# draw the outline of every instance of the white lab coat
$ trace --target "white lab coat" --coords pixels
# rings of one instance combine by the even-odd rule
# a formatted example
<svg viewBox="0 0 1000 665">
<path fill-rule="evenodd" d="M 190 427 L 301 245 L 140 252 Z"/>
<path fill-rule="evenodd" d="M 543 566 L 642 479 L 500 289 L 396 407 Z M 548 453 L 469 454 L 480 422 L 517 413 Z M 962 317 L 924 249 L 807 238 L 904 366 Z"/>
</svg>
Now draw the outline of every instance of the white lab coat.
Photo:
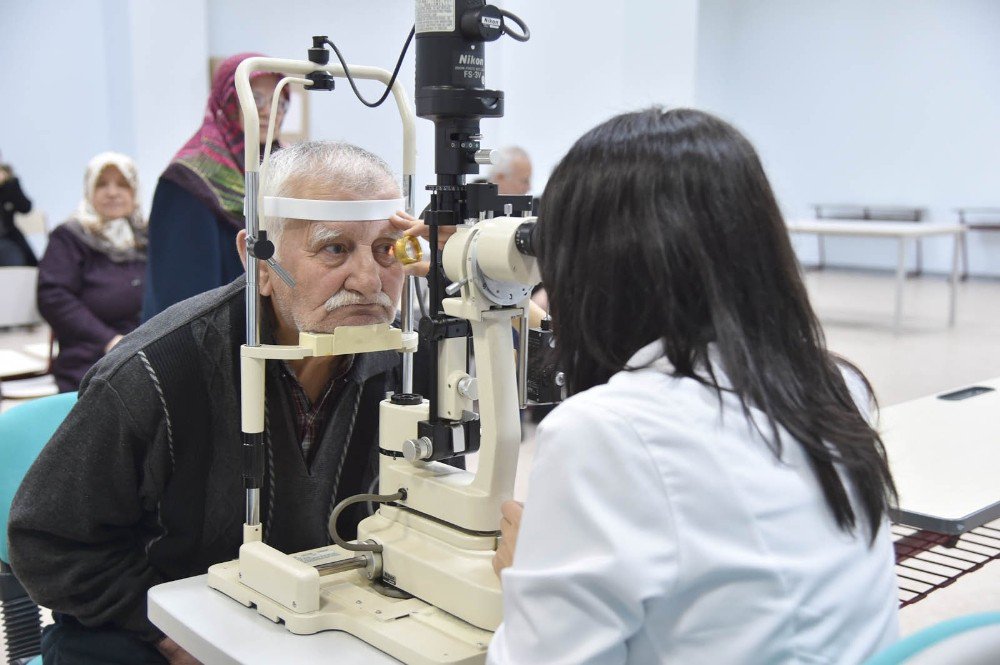
<svg viewBox="0 0 1000 665">
<path fill-rule="evenodd" d="M 652 368 L 616 374 L 609 383 L 572 397 L 552 412 L 538 428 L 536 458 L 513 565 L 503 572 L 504 619 L 490 646 L 488 663 L 505 664 L 712 663 L 858 663 L 898 639 L 897 596 L 892 545 L 886 521 L 871 548 L 863 515 L 856 509 L 861 528 L 855 537 L 838 528 L 800 446 L 784 431 L 781 462 L 745 418 L 735 397 L 725 394 L 721 414 L 717 393 L 692 379 L 674 378 L 658 342 L 637 352 L 629 366 L 641 366 L 659 357 Z M 857 376 L 846 377 L 857 399 L 864 393 Z"/>
</svg>

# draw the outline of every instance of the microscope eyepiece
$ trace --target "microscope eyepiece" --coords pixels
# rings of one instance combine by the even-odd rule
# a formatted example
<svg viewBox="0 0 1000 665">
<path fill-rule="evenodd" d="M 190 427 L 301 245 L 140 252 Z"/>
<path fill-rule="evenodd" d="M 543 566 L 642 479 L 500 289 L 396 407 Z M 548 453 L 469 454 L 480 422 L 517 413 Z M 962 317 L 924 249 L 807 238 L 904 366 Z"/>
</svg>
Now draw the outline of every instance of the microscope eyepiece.
<svg viewBox="0 0 1000 665">
<path fill-rule="evenodd" d="M 540 244 L 540 239 L 538 236 L 537 225 L 537 221 L 529 221 L 521 224 L 515 232 L 514 238 L 516 247 L 521 254 L 534 257 L 537 257 Z"/>
</svg>

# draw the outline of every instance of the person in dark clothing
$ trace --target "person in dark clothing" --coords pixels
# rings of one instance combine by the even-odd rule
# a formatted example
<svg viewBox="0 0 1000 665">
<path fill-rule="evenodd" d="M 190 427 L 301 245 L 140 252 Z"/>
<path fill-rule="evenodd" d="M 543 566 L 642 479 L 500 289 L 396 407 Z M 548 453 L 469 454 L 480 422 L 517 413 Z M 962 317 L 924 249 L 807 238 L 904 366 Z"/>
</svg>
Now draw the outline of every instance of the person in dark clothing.
<svg viewBox="0 0 1000 665">
<path fill-rule="evenodd" d="M 244 496 L 241 474 L 240 345 L 245 341 L 245 278 L 174 305 L 124 338 L 84 379 L 77 404 L 30 469 L 12 504 L 9 532 L 11 564 L 33 600 L 54 610 L 56 624 L 45 631 L 43 649 L 46 663 L 194 662 L 146 618 L 146 591 L 155 584 L 204 573 L 211 564 L 236 558 L 242 538 Z M 329 544 L 328 518 L 337 501 L 367 491 L 377 472 L 378 405 L 388 391 L 398 389 L 400 356 L 395 351 L 266 363 L 265 468 L 260 507 L 264 541 L 283 552 L 296 552 Z M 261 338 L 266 343 L 295 344 L 299 331 L 331 332 L 338 326 L 392 322 L 403 284 L 403 269 L 389 250 L 408 224 L 383 220 L 341 223 L 264 218 L 263 226 L 276 242 L 276 256 L 298 283 L 293 291 L 260 264 Z M 261 180 L 264 195 L 326 199 L 396 199 L 401 191 L 384 160 L 346 144 L 306 143 L 276 153 Z M 367 510 L 361 503 L 341 515 L 337 532 L 350 539 Z M 245 231 L 237 245 L 245 259 Z"/>
<path fill-rule="evenodd" d="M 175 156 L 158 181 L 150 215 L 150 250 L 142 315 L 143 322 L 175 303 L 230 282 L 244 271 L 232 248 L 237 232 L 244 227 L 243 205 L 244 185 L 244 133 L 234 79 L 236 68 L 245 59 L 260 54 L 244 53 L 225 59 L 216 70 L 202 126 Z M 279 75 L 267 72 L 251 73 L 251 85 L 260 116 L 260 137 L 267 136 L 268 116 Z M 278 106 L 275 129 L 280 128 L 288 102 L 288 92 L 285 88 Z"/>
<path fill-rule="evenodd" d="M 37 260 L 33 251 L 22 233 L 14 223 L 14 213 L 27 213 L 31 211 L 32 204 L 22 191 L 19 180 L 14 174 L 10 166 L 6 164 L 0 164 L 0 266 L 36 266 Z"/>
<path fill-rule="evenodd" d="M 47 247 L 39 266 L 37 301 L 39 311 L 51 327 L 59 343 L 59 353 L 52 365 L 52 373 L 61 392 L 75 391 L 91 366 L 138 325 L 146 254 L 146 223 L 137 201 L 138 179 L 135 163 L 124 154 L 106 152 L 95 156 L 88 165 L 85 177 L 85 195 L 72 218 L 55 229 L 50 235 Z"/>
</svg>

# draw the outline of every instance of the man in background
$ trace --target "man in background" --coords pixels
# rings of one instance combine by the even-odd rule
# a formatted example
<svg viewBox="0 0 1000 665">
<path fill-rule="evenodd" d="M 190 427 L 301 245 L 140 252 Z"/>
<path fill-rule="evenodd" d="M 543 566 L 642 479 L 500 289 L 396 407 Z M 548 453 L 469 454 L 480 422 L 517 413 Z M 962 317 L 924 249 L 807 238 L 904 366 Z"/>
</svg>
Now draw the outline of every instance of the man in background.
<svg viewBox="0 0 1000 665">
<path fill-rule="evenodd" d="M 532 164 L 529 156 L 525 150 L 517 146 L 507 146 L 499 150 L 499 159 L 492 167 L 486 180 L 497 185 L 500 195 L 527 195 L 531 189 Z"/>
</svg>

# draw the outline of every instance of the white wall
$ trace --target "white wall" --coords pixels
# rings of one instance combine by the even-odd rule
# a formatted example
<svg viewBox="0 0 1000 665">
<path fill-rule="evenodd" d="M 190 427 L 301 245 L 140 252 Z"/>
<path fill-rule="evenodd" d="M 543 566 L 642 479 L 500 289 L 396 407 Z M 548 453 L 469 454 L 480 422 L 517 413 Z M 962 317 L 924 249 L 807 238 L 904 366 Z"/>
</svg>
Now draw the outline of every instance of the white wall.
<svg viewBox="0 0 1000 665">
<path fill-rule="evenodd" d="M 3 159 L 12 163 L 37 207 L 46 211 L 52 224 L 66 219 L 80 198 L 84 165 L 95 153 L 112 148 L 134 156 L 139 164 L 144 206 L 148 209 L 157 176 L 200 123 L 208 93 L 207 58 L 251 50 L 282 57 L 304 58 L 314 32 L 332 36 L 350 61 L 392 68 L 414 18 L 414 0 L 288 0 L 279 11 L 271 0 L 178 0 L 168 3 L 121 0 L 33 1 L 0 0 L 5 34 L 0 43 L 0 84 L 6 102 L 0 106 Z M 507 38 L 487 46 L 487 85 L 506 91 L 507 113 L 504 119 L 482 121 L 486 146 L 520 143 L 532 153 L 536 163 L 535 191 L 540 193 L 549 170 L 582 133 L 613 114 L 653 103 L 691 104 L 694 92 L 698 0 L 601 2 L 594 0 L 542 2 L 511 0 L 504 5 L 522 16 L 532 28 L 533 40 L 523 45 Z M 377 110 L 364 108 L 344 81 L 333 94 L 312 94 L 311 123 L 314 138 L 346 138 L 385 156 L 398 172 L 401 168 L 401 130 L 391 100 Z M 418 200 L 427 201 L 422 187 L 433 179 L 433 125 L 418 119 Z M 412 97 L 414 77 L 412 49 L 399 75 Z M 361 82 L 361 89 L 371 98 L 380 92 L 380 84 Z"/>
<path fill-rule="evenodd" d="M 526 45 L 507 39 L 487 46 L 487 85 L 506 91 L 506 118 L 481 122 L 488 147 L 519 143 L 531 151 L 536 165 L 535 192 L 540 192 L 552 167 L 583 132 L 613 114 L 654 103 L 704 106 L 734 121 L 758 145 L 784 207 L 794 216 L 808 213 L 808 204 L 816 201 L 924 205 L 937 220 L 952 220 L 955 206 L 1000 205 L 997 182 L 1000 171 L 1000 86 L 996 85 L 1000 63 L 1000 4 L 989 0 L 842 0 L 836 3 L 803 3 L 792 0 L 552 1 L 508 0 L 504 5 L 528 21 L 534 36 Z M 179 0 L 169 3 L 98 0 L 17 2 L 1 0 L 5 37 L 0 42 L 0 81 L 6 102 L 0 106 L 3 160 L 13 163 L 29 194 L 54 222 L 67 218 L 80 196 L 83 166 L 94 153 L 112 148 L 134 155 L 139 163 L 147 208 L 158 173 L 199 124 L 207 95 L 207 57 L 249 50 L 302 59 L 314 32 L 331 34 L 351 61 L 391 68 L 413 20 L 413 0 L 289 0 L 278 11 L 269 0 Z M 391 102 L 375 111 L 362 107 L 343 82 L 334 93 L 312 95 L 312 136 L 352 140 L 383 155 L 399 170 L 401 130 Z M 890 244 L 831 239 L 828 245 L 831 260 L 844 265 L 891 266 L 895 250 Z M 1000 234 L 975 234 L 969 239 L 973 271 L 1000 274 Z M 432 124 L 418 119 L 418 194 L 433 176 Z M 929 267 L 943 270 L 950 255 L 947 241 L 928 241 Z M 412 94 L 413 52 L 402 68 L 401 79 Z M 802 258 L 811 260 L 815 243 L 805 238 Z M 361 82 L 369 97 L 379 93 L 379 84 Z"/>
<path fill-rule="evenodd" d="M 535 163 L 534 190 L 540 192 L 550 169 L 583 132 L 616 113 L 654 103 L 691 104 L 694 94 L 698 0 L 676 0 L 669 3 L 635 0 L 614 4 L 595 0 L 547 2 L 511 0 L 499 4 L 524 18 L 533 33 L 530 41 L 522 44 L 507 38 L 487 45 L 486 85 L 505 91 L 506 117 L 481 121 L 485 147 L 496 147 L 517 142 L 531 153 Z M 330 34 L 349 61 L 391 69 L 414 18 L 414 0 L 381 0 L 377 2 L 338 0 L 297 0 L 285 3 L 279 21 L 269 0 L 208 0 L 211 55 L 221 56 L 252 49 L 277 57 L 305 58 L 312 34 Z M 361 106 L 345 82 L 332 94 L 312 94 L 312 138 L 342 138 L 366 147 L 386 158 L 398 173 L 401 133 L 390 102 L 376 111 Z M 418 201 L 426 201 L 422 187 L 433 180 L 433 127 L 430 121 L 418 119 Z M 399 75 L 412 96 L 414 80 L 413 46 Z M 378 83 L 361 87 L 372 98 L 379 90 Z"/>
<path fill-rule="evenodd" d="M 701 0 L 698 37 L 697 104 L 730 119 L 747 134 L 759 149 L 782 205 L 793 216 L 811 215 L 809 204 L 819 202 L 925 206 L 934 221 L 956 222 L 955 207 L 1000 206 L 1000 4 L 991 0 L 843 0 L 829 4 L 791 0 Z M 892 242 L 833 238 L 827 242 L 828 261 L 846 266 L 891 267 L 897 250 Z M 1000 233 L 970 235 L 970 256 L 973 272 L 1000 275 Z M 950 267 L 950 240 L 925 240 L 926 259 L 932 271 Z M 799 243 L 803 261 L 815 260 L 815 241 L 803 238 Z"/>
<path fill-rule="evenodd" d="M 522 17 L 533 31 L 531 40 L 523 44 L 504 39 L 498 47 L 502 68 L 493 82 L 488 69 L 488 85 L 499 85 L 506 93 L 506 117 L 499 121 L 484 121 L 484 127 L 499 122 L 498 144 L 520 144 L 532 154 L 535 168 L 534 191 L 540 193 L 552 168 L 578 138 L 590 128 L 616 114 L 655 104 L 688 106 L 694 102 L 698 1 L 694 0 L 626 0 L 614 3 L 598 0 L 550 2 L 510 0 L 502 5 Z"/>
<path fill-rule="evenodd" d="M 3 8 L 4 37 L 0 42 L 0 87 L 5 101 L 0 105 L 0 125 L 3 129 L 1 150 L 3 160 L 12 164 L 26 193 L 38 209 L 45 210 L 51 221 L 61 221 L 73 210 L 81 195 L 84 165 L 92 155 L 102 150 L 126 147 L 112 137 L 109 108 L 108 81 L 109 71 L 104 32 L 106 3 L 98 1 L 66 3 L 55 0 L 40 0 L 36 2 L 5 2 Z"/>
<path fill-rule="evenodd" d="M 167 2 L 129 2 L 128 2 L 131 42 L 131 78 L 134 94 L 131 101 L 131 113 L 134 141 L 131 154 L 136 160 L 144 181 L 143 191 L 147 215 L 157 179 L 174 155 L 199 127 L 203 118 L 209 92 L 208 65 L 208 33 L 206 0 L 171 0 Z"/>
<path fill-rule="evenodd" d="M 5 100 L 0 106 L 3 159 L 13 165 L 35 207 L 48 213 L 50 226 L 67 219 L 81 197 L 84 166 L 93 155 L 104 150 L 118 150 L 136 158 L 140 172 L 143 200 L 147 213 L 156 179 L 178 147 L 197 129 L 207 96 L 207 59 L 204 0 L 175 0 L 170 3 L 132 2 L 125 0 L 34 0 L 30 2 L 2 1 L 3 38 L 0 42 L 0 84 Z"/>
</svg>

